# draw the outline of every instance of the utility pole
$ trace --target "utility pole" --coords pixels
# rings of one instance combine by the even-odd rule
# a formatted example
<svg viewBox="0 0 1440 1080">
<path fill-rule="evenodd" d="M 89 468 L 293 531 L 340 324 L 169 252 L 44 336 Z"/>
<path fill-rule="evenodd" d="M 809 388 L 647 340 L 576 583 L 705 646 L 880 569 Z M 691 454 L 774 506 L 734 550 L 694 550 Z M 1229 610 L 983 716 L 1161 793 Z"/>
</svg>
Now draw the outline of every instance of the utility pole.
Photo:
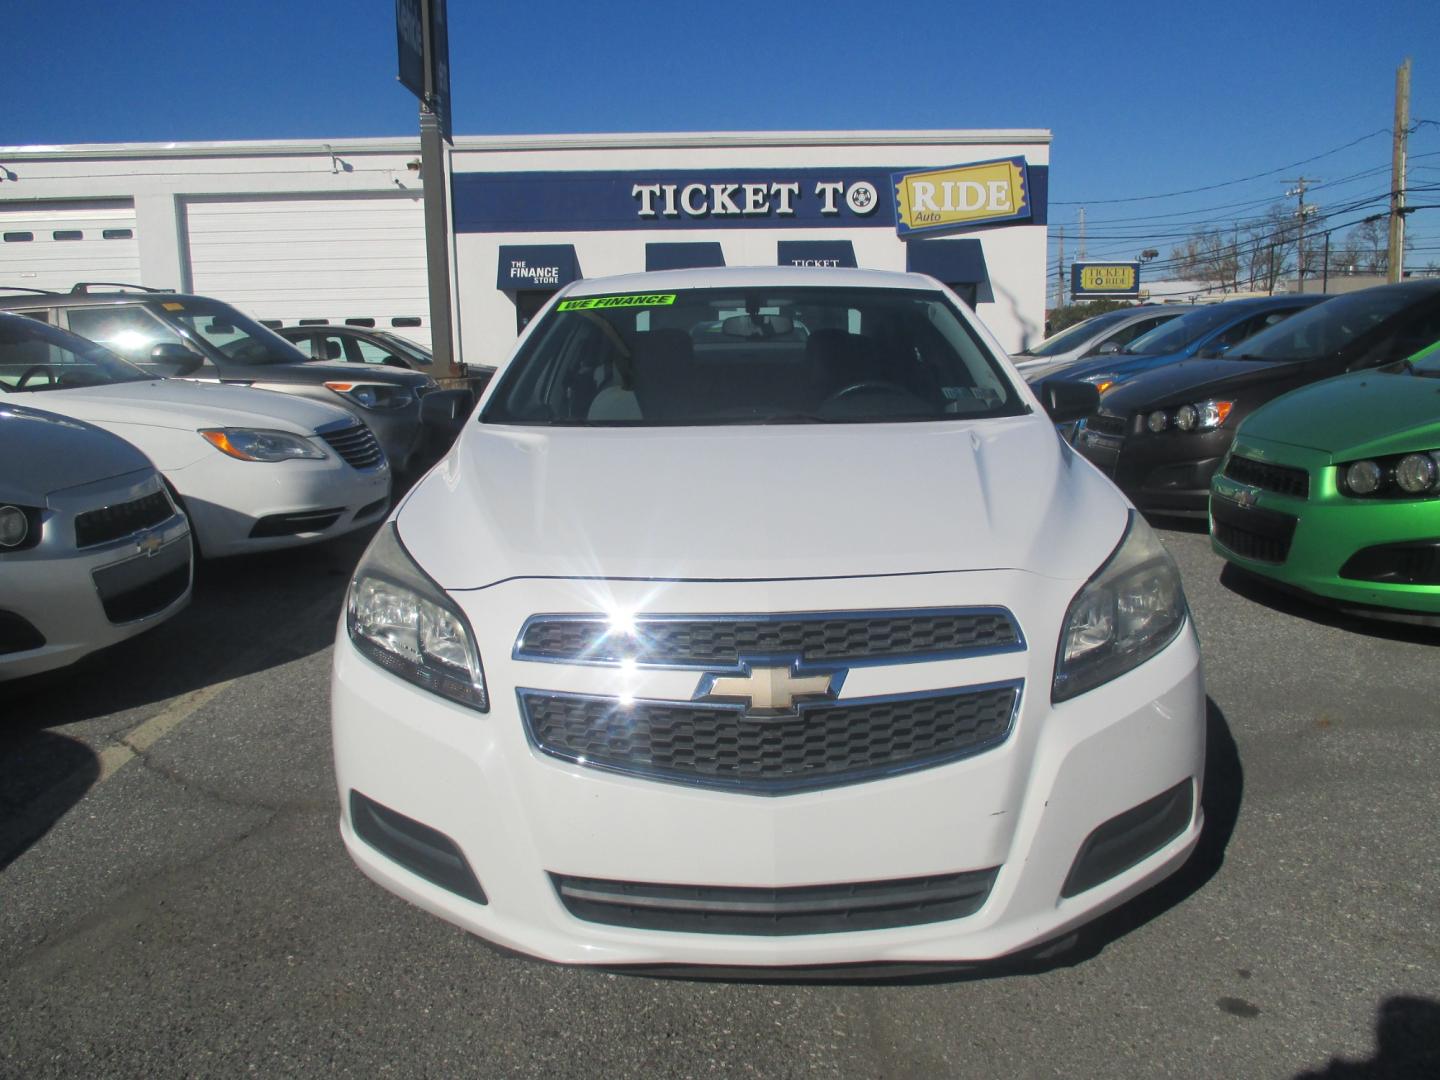
<svg viewBox="0 0 1440 1080">
<path fill-rule="evenodd" d="M 1308 185 L 1318 182 L 1313 178 L 1306 178 L 1302 176 L 1292 181 L 1284 181 L 1296 185 L 1286 193 L 1287 197 L 1293 196 L 1298 198 L 1297 218 L 1298 222 L 1297 267 L 1297 293 L 1304 293 L 1305 253 L 1305 226 L 1306 208 L 1304 197 Z"/>
<path fill-rule="evenodd" d="M 1389 226 L 1388 280 L 1391 284 L 1400 281 L 1403 275 L 1404 223 L 1406 192 L 1406 163 L 1409 114 L 1411 59 L 1407 57 L 1397 70 L 1392 151 L 1392 173 Z"/>
<path fill-rule="evenodd" d="M 1078 212 L 1079 223 L 1078 260 L 1084 262 L 1086 258 L 1086 237 L 1085 214 L 1085 208 L 1081 207 Z"/>
<path fill-rule="evenodd" d="M 1056 308 L 1064 306 L 1065 300 L 1065 243 L 1064 228 L 1062 224 L 1058 232 L 1059 247 L 1057 269 L 1057 279 Z"/>
</svg>

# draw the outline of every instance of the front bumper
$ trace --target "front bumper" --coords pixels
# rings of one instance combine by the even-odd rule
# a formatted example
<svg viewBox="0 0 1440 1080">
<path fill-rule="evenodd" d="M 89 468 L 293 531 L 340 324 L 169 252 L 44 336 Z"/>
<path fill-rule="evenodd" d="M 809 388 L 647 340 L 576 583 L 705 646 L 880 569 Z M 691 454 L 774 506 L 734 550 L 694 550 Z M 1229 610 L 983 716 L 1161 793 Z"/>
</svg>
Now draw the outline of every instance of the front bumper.
<svg viewBox="0 0 1440 1080">
<path fill-rule="evenodd" d="M 1203 518 L 1207 512 L 1210 484 L 1234 436 L 1227 428 L 1203 433 L 1167 431 L 1158 434 L 1140 430 L 1134 417 L 1124 435 L 1109 435 L 1090 430 L 1082 421 L 1072 440 L 1078 451 L 1115 481 L 1116 485 L 1144 512 Z"/>
<path fill-rule="evenodd" d="M 1244 446 L 1263 448 L 1265 461 L 1305 470 L 1311 479 L 1308 499 L 1254 488 L 1222 475 L 1216 477 L 1212 489 L 1215 502 L 1211 516 L 1212 547 L 1218 554 L 1242 569 L 1320 602 L 1356 610 L 1430 616 L 1440 615 L 1440 584 L 1417 584 L 1362 580 L 1341 574 L 1358 554 L 1368 549 L 1440 540 L 1440 500 L 1364 500 L 1341 495 L 1336 488 L 1335 470 L 1327 453 L 1247 439 Z M 1231 549 L 1216 537 L 1216 511 L 1245 532 L 1247 514 L 1267 524 L 1294 521 L 1287 549 L 1268 548 L 1265 559 Z"/>
<path fill-rule="evenodd" d="M 155 626 L 182 610 L 189 601 L 192 570 L 191 532 L 180 513 L 139 531 L 85 548 L 75 547 L 75 517 L 81 513 L 130 501 L 163 490 L 155 473 L 149 470 L 51 495 L 39 545 L 0 556 L 0 606 L 17 648 L 0 648 L 0 681 L 62 668 L 101 648 L 118 643 Z M 24 642 L 19 638 L 37 636 L 43 643 Z"/>
<path fill-rule="evenodd" d="M 687 700 L 695 689 L 696 671 L 627 671 L 513 660 L 509 648 L 524 618 L 536 611 L 578 610 L 569 584 L 526 582 L 459 596 L 479 636 L 493 705 L 486 715 L 451 705 L 386 673 L 355 652 L 341 624 L 333 672 L 332 705 L 342 836 L 353 859 L 372 879 L 427 910 L 501 945 L 559 962 L 613 965 L 681 964 L 755 967 L 985 960 L 1050 941 L 1143 890 L 1181 866 L 1199 837 L 1205 706 L 1197 643 L 1190 625 L 1159 656 L 1106 686 L 1056 706 L 1049 703 L 1054 646 L 1072 586 L 1010 571 L 885 580 L 877 597 L 889 608 L 971 604 L 1026 592 L 1026 604 L 1012 605 L 1030 643 L 1028 651 L 924 663 L 853 668 L 840 700 L 918 688 L 1024 680 L 1025 688 L 1011 735 L 1003 744 L 965 760 L 868 782 L 778 796 L 762 796 L 617 775 L 545 756 L 527 741 L 514 690 L 525 685 Z M 560 880 L 787 892 L 842 883 L 901 882 L 993 871 L 982 907 L 964 917 L 888 928 L 770 935 L 614 926 L 578 916 L 560 899 Z M 473 872 L 485 902 L 408 869 L 357 834 L 351 793 L 443 836 Z M 1078 856 L 1098 827 L 1174 789 L 1186 794 L 1185 818 L 1138 860 L 1078 891 L 1065 887 Z M 670 586 L 662 609 L 690 611 L 814 611 L 816 582 Z M 875 581 L 823 582 L 827 609 L 878 607 Z"/>
<path fill-rule="evenodd" d="M 367 470 L 355 469 L 329 450 L 326 460 L 295 460 L 271 463 L 239 461 L 217 451 L 183 468 L 166 471 L 182 499 L 203 556 L 213 558 L 326 541 L 381 519 L 389 508 L 391 472 L 387 461 Z"/>
</svg>

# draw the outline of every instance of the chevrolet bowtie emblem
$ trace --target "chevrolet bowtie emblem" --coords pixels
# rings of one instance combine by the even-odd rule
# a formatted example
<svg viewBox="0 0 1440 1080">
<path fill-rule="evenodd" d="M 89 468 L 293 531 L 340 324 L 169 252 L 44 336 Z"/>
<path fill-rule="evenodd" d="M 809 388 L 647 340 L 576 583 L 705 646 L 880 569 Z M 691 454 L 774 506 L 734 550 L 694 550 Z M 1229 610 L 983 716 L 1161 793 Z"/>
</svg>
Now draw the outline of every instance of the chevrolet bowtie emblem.
<svg viewBox="0 0 1440 1080">
<path fill-rule="evenodd" d="M 163 538 L 157 534 L 148 534 L 137 541 L 137 553 L 147 557 L 153 557 L 164 544 Z"/>
<path fill-rule="evenodd" d="M 796 700 L 835 697 L 845 674 L 844 670 L 801 674 L 796 672 L 799 663 L 789 665 L 765 666 L 744 664 L 741 674 L 707 674 L 702 677 L 695 693 L 695 700 L 745 703 L 747 712 L 794 712 Z"/>
</svg>

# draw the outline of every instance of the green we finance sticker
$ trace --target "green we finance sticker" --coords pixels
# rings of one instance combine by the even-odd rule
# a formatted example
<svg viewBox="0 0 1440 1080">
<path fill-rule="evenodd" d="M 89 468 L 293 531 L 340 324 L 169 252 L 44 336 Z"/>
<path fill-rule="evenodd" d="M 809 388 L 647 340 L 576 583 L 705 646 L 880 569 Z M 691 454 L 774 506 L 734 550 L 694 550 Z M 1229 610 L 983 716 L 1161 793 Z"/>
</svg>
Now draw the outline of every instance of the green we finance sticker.
<svg viewBox="0 0 1440 1080">
<path fill-rule="evenodd" d="M 590 297 L 561 301 L 557 306 L 560 311 L 663 306 L 673 305 L 677 294 L 636 294 L 618 296 Z"/>
</svg>

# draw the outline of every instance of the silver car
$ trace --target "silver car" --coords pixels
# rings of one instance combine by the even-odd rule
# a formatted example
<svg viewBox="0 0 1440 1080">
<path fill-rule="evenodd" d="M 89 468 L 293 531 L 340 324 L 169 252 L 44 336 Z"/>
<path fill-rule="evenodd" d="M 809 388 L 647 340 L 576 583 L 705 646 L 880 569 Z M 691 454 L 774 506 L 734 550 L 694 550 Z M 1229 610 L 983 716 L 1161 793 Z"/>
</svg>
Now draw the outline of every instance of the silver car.
<svg viewBox="0 0 1440 1080">
<path fill-rule="evenodd" d="M 1055 366 L 1082 359 L 1116 353 L 1141 335 L 1193 309 L 1186 305 L 1140 305 L 1103 313 L 1066 328 L 1034 346 L 1014 354 L 1012 358 L 1021 371 L 1045 365 Z"/>
<path fill-rule="evenodd" d="M 192 543 L 186 519 L 178 512 L 154 466 L 129 443 L 89 424 L 26 407 L 0 404 L 0 612 L 0 681 L 58 668 L 161 623 L 182 609 L 189 600 L 192 580 Z"/>
</svg>

